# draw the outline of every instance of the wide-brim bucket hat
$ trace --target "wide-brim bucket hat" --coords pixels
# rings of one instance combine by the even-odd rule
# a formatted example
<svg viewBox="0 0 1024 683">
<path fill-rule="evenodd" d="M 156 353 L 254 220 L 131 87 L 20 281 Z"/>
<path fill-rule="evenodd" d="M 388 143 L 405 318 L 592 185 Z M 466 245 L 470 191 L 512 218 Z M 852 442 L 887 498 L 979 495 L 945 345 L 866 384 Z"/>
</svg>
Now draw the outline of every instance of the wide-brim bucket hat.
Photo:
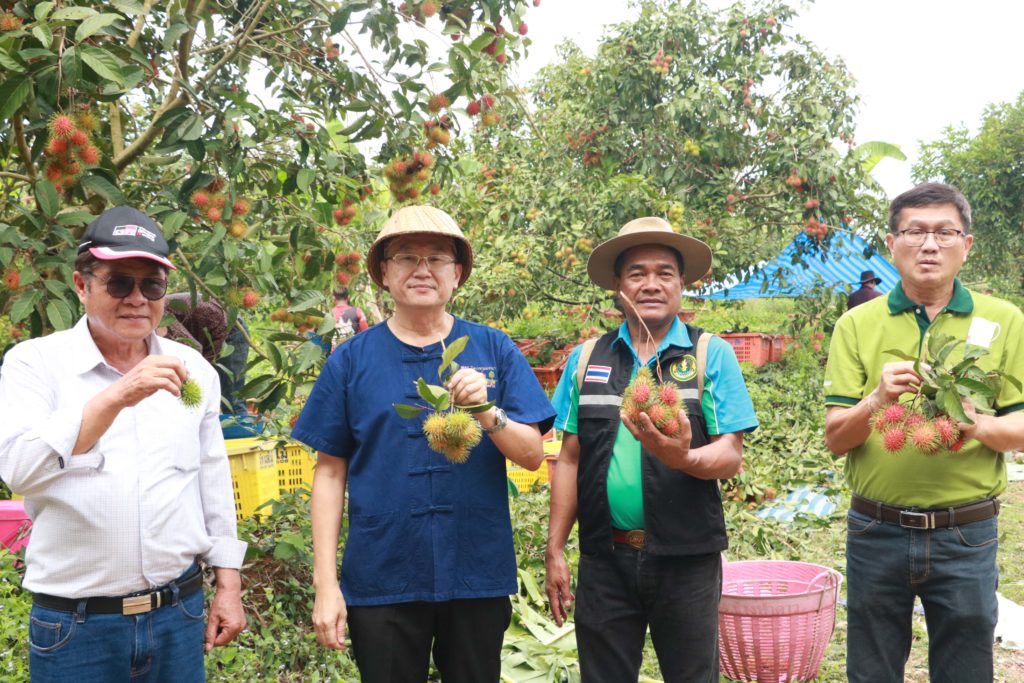
<svg viewBox="0 0 1024 683">
<path fill-rule="evenodd" d="M 453 218 L 442 210 L 426 205 L 410 205 L 397 210 L 383 225 L 367 255 L 367 269 L 371 278 L 380 287 L 387 289 L 383 282 L 381 268 L 386 243 L 393 238 L 406 235 L 427 234 L 451 237 L 455 245 L 458 263 L 463 267 L 458 285 L 461 286 L 468 278 L 471 272 L 473 263 L 473 253 L 471 245 Z"/>
<path fill-rule="evenodd" d="M 683 260 L 683 272 L 681 273 L 684 285 L 689 285 L 701 279 L 710 271 L 712 263 L 712 252 L 709 246 L 699 239 L 676 233 L 668 222 L 658 217 L 642 217 L 631 221 L 622 226 L 616 236 L 598 245 L 592 252 L 588 260 L 587 271 L 590 278 L 594 283 L 606 290 L 613 290 L 615 275 L 614 268 L 617 258 L 625 251 L 631 248 L 644 245 L 653 245 L 666 247 L 681 253 Z"/>
</svg>

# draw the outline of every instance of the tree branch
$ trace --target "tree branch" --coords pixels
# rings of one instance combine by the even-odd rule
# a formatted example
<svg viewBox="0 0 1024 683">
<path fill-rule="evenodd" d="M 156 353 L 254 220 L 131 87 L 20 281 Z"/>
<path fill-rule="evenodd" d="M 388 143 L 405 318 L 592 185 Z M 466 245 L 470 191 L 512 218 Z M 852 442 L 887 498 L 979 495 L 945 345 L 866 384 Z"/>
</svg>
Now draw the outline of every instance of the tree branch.
<svg viewBox="0 0 1024 683">
<path fill-rule="evenodd" d="M 34 181 L 36 174 L 36 169 L 31 157 L 31 152 L 25 139 L 22 117 L 16 113 L 13 118 L 13 128 L 16 142 L 21 159 L 25 167 L 26 173 L 30 181 Z"/>
<path fill-rule="evenodd" d="M 13 179 L 26 182 L 32 182 L 33 179 L 26 175 L 10 172 L 0 171 L 0 177 Z"/>
</svg>

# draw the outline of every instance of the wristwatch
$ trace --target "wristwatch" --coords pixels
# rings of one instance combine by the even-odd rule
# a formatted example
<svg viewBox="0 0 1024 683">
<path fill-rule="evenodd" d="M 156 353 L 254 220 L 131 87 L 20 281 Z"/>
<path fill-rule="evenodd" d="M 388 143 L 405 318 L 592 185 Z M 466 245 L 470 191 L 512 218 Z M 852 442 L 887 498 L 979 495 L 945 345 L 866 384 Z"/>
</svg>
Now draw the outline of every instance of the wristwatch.
<svg viewBox="0 0 1024 683">
<path fill-rule="evenodd" d="M 494 408 L 495 423 L 491 427 L 482 429 L 483 433 L 490 434 L 500 431 L 506 427 L 508 423 L 508 418 L 506 412 L 502 409 L 498 407 Z"/>
</svg>

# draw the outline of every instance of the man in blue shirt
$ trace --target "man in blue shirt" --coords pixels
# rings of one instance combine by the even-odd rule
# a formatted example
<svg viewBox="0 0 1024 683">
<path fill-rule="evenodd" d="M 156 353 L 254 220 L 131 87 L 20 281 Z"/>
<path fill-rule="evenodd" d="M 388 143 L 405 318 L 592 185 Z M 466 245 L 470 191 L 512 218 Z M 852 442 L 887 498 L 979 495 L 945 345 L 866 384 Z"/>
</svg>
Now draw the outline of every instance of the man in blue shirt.
<svg viewBox="0 0 1024 683">
<path fill-rule="evenodd" d="M 511 619 L 510 595 L 517 590 L 516 563 L 508 503 L 505 458 L 534 471 L 543 461 L 541 433 L 553 423 L 553 411 L 528 364 L 510 339 L 500 331 L 451 316 L 445 309 L 455 290 L 467 280 L 472 267 L 472 249 L 454 220 L 441 210 L 412 205 L 396 212 L 386 223 L 368 253 L 367 265 L 370 276 L 394 298 L 393 317 L 342 343 L 328 359 L 293 430 L 294 437 L 319 451 L 312 492 L 315 603 L 313 619 L 319 642 L 328 648 L 343 649 L 347 622 L 355 656 L 362 680 L 419 683 L 427 679 L 431 655 L 445 682 L 498 681 L 503 634 Z M 470 337 L 448 386 L 453 404 L 467 406 L 494 401 L 496 407 L 473 415 L 485 434 L 464 464 L 455 464 L 429 448 L 419 419 L 402 419 L 394 410 L 394 403 L 422 403 L 415 392 L 418 377 L 435 384 L 444 348 L 462 336 Z M 347 488 L 349 521 L 339 586 L 336 555 Z"/>
<path fill-rule="evenodd" d="M 717 626 L 721 579 L 720 552 L 728 546 L 717 480 L 733 476 L 741 465 L 743 434 L 758 425 L 732 346 L 715 336 L 707 339 L 705 376 L 699 379 L 701 330 L 682 324 L 678 318 L 682 288 L 706 275 L 711 265 L 711 249 L 699 240 L 678 234 L 661 218 L 639 218 L 623 226 L 617 236 L 596 247 L 588 262 L 588 275 L 600 287 L 614 291 L 623 305 L 627 321 L 595 342 L 580 374 L 582 346 L 574 350 L 552 400 L 558 413 L 556 424 L 564 432 L 558 467 L 554 469 L 547 551 L 547 593 L 557 623 L 562 624 L 573 599 L 564 547 L 573 523 L 579 521 L 580 558 L 575 623 L 583 681 L 637 681 L 648 626 L 665 681 L 718 683 Z M 675 387 L 685 404 L 677 416 L 679 428 L 671 437 L 661 433 L 646 412 L 635 422 L 621 412 L 621 395 L 641 366 Z"/>
</svg>

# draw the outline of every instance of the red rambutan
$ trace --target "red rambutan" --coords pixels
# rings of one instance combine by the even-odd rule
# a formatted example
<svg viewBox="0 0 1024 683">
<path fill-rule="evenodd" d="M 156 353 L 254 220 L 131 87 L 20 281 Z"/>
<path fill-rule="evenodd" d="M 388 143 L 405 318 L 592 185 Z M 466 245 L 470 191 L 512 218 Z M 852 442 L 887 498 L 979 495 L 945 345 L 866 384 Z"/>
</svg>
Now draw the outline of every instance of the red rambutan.
<svg viewBox="0 0 1024 683">
<path fill-rule="evenodd" d="M 905 430 L 898 426 L 892 427 L 884 432 L 882 436 L 883 446 L 886 451 L 890 453 L 897 453 L 903 448 L 907 440 L 907 434 Z"/>
</svg>

